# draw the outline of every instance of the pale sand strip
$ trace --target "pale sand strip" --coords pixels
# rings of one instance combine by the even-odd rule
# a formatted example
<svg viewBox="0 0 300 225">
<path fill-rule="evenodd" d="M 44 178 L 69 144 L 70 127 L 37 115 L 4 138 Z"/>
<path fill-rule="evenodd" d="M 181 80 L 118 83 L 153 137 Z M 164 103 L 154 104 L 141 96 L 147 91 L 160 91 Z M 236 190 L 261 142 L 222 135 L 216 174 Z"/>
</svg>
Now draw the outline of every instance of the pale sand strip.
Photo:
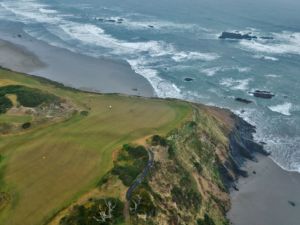
<svg viewBox="0 0 300 225">
<path fill-rule="evenodd" d="M 137 95 L 151 97 L 155 95 L 152 87 L 146 79 L 133 71 L 127 62 L 123 62 L 101 58 L 95 58 L 80 54 L 75 53 L 67 50 L 51 46 L 43 42 L 31 38 L 23 34 L 21 38 L 12 37 L 5 41 L 0 40 L 0 66 L 13 70 L 43 77 L 74 87 L 86 90 L 96 91 L 104 93 L 119 93 L 131 95 Z"/>
<path fill-rule="evenodd" d="M 239 191 L 232 191 L 231 195 L 232 201 L 232 208 L 228 215 L 228 217 L 234 225 L 300 225 L 300 173 L 285 171 L 273 162 L 270 158 L 262 156 L 258 156 L 258 162 L 251 162 L 247 163 L 247 169 L 249 172 L 249 178 L 240 178 L 238 185 Z"/>
</svg>

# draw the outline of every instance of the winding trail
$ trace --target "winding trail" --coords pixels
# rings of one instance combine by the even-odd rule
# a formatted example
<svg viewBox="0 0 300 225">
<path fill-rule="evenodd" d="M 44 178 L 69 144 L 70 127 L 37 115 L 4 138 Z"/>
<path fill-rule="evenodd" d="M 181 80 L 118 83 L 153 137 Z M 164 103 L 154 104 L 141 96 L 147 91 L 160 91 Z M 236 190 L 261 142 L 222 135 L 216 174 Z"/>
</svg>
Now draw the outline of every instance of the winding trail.
<svg viewBox="0 0 300 225">
<path fill-rule="evenodd" d="M 145 178 L 148 174 L 153 165 L 154 161 L 154 155 L 152 151 L 148 148 L 147 147 L 148 157 L 148 161 L 146 167 L 144 168 L 142 173 L 138 176 L 134 182 L 128 189 L 126 193 L 126 197 L 127 201 L 129 201 L 131 197 L 132 193 L 137 187 L 138 185 L 142 183 Z"/>
</svg>

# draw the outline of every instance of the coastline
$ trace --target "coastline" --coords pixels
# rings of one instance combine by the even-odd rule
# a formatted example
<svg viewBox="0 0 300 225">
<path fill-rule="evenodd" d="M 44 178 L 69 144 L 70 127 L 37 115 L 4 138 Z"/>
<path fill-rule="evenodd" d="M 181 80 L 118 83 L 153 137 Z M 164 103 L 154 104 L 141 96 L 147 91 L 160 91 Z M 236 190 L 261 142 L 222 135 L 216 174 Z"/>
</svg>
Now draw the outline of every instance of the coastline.
<svg viewBox="0 0 300 225">
<path fill-rule="evenodd" d="M 233 225 L 298 225 L 300 218 L 299 212 L 300 204 L 300 173 L 296 172 L 286 171 L 278 165 L 269 157 L 269 153 L 264 150 L 262 145 L 255 142 L 253 136 L 256 128 L 243 120 L 243 119 L 235 115 L 236 127 L 230 135 L 230 154 L 234 162 L 236 174 L 239 174 L 236 179 L 226 180 L 230 187 L 231 208 L 227 213 L 227 217 Z"/>
<path fill-rule="evenodd" d="M 131 95 L 136 95 L 146 97 L 155 97 L 154 90 L 149 82 L 143 77 L 133 71 L 128 63 L 109 59 L 99 58 L 95 58 L 72 52 L 68 50 L 48 45 L 42 41 L 34 40 L 22 33 L 15 37 L 1 34 L 0 45 L 0 66 L 15 71 L 42 77 L 61 83 L 68 86 L 83 90 L 105 93 L 117 93 Z"/>
<path fill-rule="evenodd" d="M 23 36 L 18 42 L 25 42 L 24 46 L 5 41 L 0 41 L 0 53 L 2 60 L 9 56 L 9 60 L 4 61 L 0 61 L 0 65 L 10 69 L 43 77 L 80 89 L 106 93 L 118 93 L 130 95 L 139 95 L 147 97 L 154 97 L 153 90 L 150 85 L 143 77 L 133 72 L 128 64 L 105 59 L 96 59 L 54 47 L 48 45 L 49 51 L 46 52 L 47 45 L 43 47 L 42 43 L 37 41 L 37 43 L 28 41 L 27 46 Z M 281 168 L 268 157 L 260 155 L 256 149 L 254 154 L 245 152 L 237 156 L 232 157 L 238 161 L 241 160 L 238 164 L 240 167 L 241 176 L 236 184 L 236 190 L 231 190 L 231 199 L 232 207 L 227 215 L 233 225 L 296 225 L 300 218 L 298 213 L 300 204 L 300 190 L 298 190 L 300 185 L 300 174 L 286 171 Z M 83 85 L 77 86 L 85 80 L 91 79 L 93 84 L 93 78 L 101 82 L 96 84 L 96 88 Z M 89 74 L 89 77 L 80 77 L 81 73 Z M 101 76 L 97 76 L 97 70 L 101 70 Z M 251 127 L 249 132 L 253 133 L 255 131 Z M 27 49 L 36 49 L 32 52 L 28 51 Z M 64 74 L 69 74 L 69 76 L 60 77 Z M 255 143 L 250 136 L 251 144 Z M 109 76 L 116 72 L 113 77 Z M 136 87 L 138 91 L 133 91 Z M 290 205 L 295 202 L 295 206 Z M 247 170 L 247 174 L 243 172 Z"/>
</svg>

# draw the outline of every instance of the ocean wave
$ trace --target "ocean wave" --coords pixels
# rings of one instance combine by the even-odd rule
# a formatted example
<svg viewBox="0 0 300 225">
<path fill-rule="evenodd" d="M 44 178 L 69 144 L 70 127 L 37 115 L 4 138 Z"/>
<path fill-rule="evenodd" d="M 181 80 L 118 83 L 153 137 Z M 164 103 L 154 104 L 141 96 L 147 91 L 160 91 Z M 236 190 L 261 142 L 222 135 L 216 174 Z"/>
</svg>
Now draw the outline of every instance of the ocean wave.
<svg viewBox="0 0 300 225">
<path fill-rule="evenodd" d="M 155 91 L 158 96 L 158 97 L 165 98 L 169 97 L 171 98 L 175 98 L 182 99 L 182 97 L 181 90 L 174 84 L 163 79 L 159 77 L 158 72 L 147 65 L 147 61 L 142 58 L 138 59 L 132 60 L 127 60 L 130 65 L 135 72 L 145 77 L 151 84 Z"/>
<path fill-rule="evenodd" d="M 188 24 L 171 22 L 171 21 L 160 20 L 153 18 L 149 18 L 148 19 L 146 15 L 140 15 L 138 16 L 143 18 L 136 18 L 136 13 L 134 19 L 130 18 L 130 15 L 126 15 L 123 17 L 118 16 L 100 17 L 95 17 L 95 20 L 101 21 L 105 23 L 113 24 L 117 26 L 121 26 L 125 27 L 130 30 L 141 30 L 150 29 L 159 30 L 163 32 L 173 30 L 182 32 L 191 31 L 196 31 L 194 30 L 209 32 L 210 30 L 206 28 L 199 26 L 195 24 Z M 112 21 L 116 21 L 114 23 L 110 22 Z"/>
<path fill-rule="evenodd" d="M 8 1 L 0 2 L 0 6 L 9 12 L 16 16 L 13 19 L 13 20 L 23 22 L 33 22 L 46 23 L 55 24 L 61 21 L 62 19 L 55 10 L 51 9 L 48 5 L 46 5 L 39 3 L 34 0 L 21 0 L 17 1 Z M 11 17 L 6 18 L 8 19 L 12 19 Z"/>
<path fill-rule="evenodd" d="M 292 106 L 292 103 L 287 102 L 285 103 L 273 106 L 269 106 L 268 108 L 272 111 L 279 113 L 286 116 L 290 116 L 291 114 L 291 112 L 290 112 L 292 108 L 293 104 Z"/>
<path fill-rule="evenodd" d="M 274 74 L 266 74 L 265 77 L 275 78 L 282 77 L 280 75 Z"/>
<path fill-rule="evenodd" d="M 223 66 L 218 66 L 216 67 L 207 68 L 203 68 L 199 71 L 202 73 L 203 73 L 208 76 L 213 76 L 217 74 L 219 72 L 232 71 L 230 70 L 237 71 L 240 73 L 245 73 L 251 71 L 251 68 L 249 67 L 245 67 L 233 66 L 229 67 Z"/>
<path fill-rule="evenodd" d="M 258 55 L 254 55 L 253 58 L 258 59 L 260 59 L 272 61 L 278 61 L 279 59 L 275 57 L 270 56 Z"/>
<path fill-rule="evenodd" d="M 172 57 L 172 58 L 175 62 L 179 62 L 191 60 L 211 61 L 218 59 L 220 57 L 218 54 L 214 53 L 209 53 L 191 52 L 187 52 L 182 51 L 178 52 L 174 52 L 174 54 Z"/>
<path fill-rule="evenodd" d="M 280 33 L 273 33 L 274 40 L 263 40 L 259 39 L 255 40 L 248 41 L 250 40 L 244 40 L 240 41 L 240 45 L 241 45 L 243 49 L 252 51 L 257 52 L 262 52 L 270 54 L 295 54 L 300 55 L 300 33 L 298 32 L 284 32 Z"/>
<path fill-rule="evenodd" d="M 242 90 L 244 91 L 248 89 L 249 82 L 253 80 L 249 78 L 247 79 L 237 79 L 229 78 L 225 78 L 221 80 L 220 85 L 227 87 L 233 90 Z"/>
</svg>

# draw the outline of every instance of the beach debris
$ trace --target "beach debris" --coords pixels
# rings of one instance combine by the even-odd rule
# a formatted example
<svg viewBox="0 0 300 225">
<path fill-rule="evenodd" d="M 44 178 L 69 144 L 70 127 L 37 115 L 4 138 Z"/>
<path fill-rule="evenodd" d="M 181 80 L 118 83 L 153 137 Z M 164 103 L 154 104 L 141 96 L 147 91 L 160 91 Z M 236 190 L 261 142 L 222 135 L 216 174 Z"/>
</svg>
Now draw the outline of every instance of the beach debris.
<svg viewBox="0 0 300 225">
<path fill-rule="evenodd" d="M 297 206 L 296 205 L 296 203 L 292 201 L 288 201 L 289 204 L 293 207 Z"/>
<path fill-rule="evenodd" d="M 248 104 L 252 103 L 252 101 L 250 100 L 238 97 L 236 97 L 235 100 L 243 103 Z"/>
<path fill-rule="evenodd" d="M 112 109 L 112 105 L 109 105 L 109 109 L 111 110 Z"/>
</svg>

